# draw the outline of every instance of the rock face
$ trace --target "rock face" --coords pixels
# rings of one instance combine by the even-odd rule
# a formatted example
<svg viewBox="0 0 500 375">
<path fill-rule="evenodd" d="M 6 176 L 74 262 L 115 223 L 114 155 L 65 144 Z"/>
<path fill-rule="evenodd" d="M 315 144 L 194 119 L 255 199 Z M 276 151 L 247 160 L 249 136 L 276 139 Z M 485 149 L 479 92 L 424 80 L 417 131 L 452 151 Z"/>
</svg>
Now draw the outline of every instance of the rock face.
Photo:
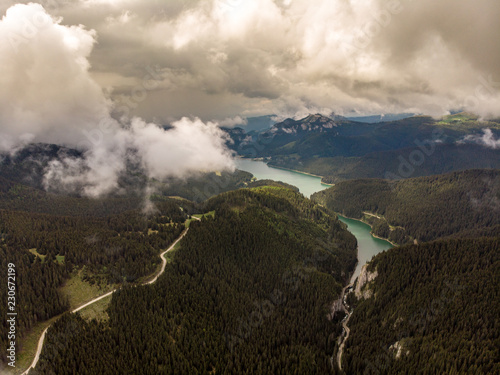
<svg viewBox="0 0 500 375">
<path fill-rule="evenodd" d="M 356 283 L 355 291 L 355 295 L 358 299 L 361 298 L 367 299 L 371 297 L 373 293 L 369 288 L 365 287 L 368 283 L 372 282 L 378 275 L 377 269 L 373 272 L 369 272 L 366 263 L 362 268 L 359 276 Z"/>
<path fill-rule="evenodd" d="M 334 119 L 317 114 L 315 115 L 310 115 L 300 120 L 287 119 L 282 122 L 276 124 L 269 130 L 262 134 L 267 137 L 272 137 L 285 134 L 292 135 L 299 135 L 303 133 L 318 132 L 328 132 L 339 126 L 339 122 L 346 121 L 342 118 L 338 119 Z"/>
<path fill-rule="evenodd" d="M 336 300 L 332 303 L 332 304 L 330 313 L 326 316 L 330 320 L 332 320 L 337 312 L 344 311 L 341 298 L 340 298 Z"/>
<path fill-rule="evenodd" d="M 391 351 L 395 354 L 395 358 L 398 359 L 401 357 L 402 352 L 403 348 L 403 344 L 402 343 L 398 341 L 390 346 L 389 349 Z"/>
</svg>

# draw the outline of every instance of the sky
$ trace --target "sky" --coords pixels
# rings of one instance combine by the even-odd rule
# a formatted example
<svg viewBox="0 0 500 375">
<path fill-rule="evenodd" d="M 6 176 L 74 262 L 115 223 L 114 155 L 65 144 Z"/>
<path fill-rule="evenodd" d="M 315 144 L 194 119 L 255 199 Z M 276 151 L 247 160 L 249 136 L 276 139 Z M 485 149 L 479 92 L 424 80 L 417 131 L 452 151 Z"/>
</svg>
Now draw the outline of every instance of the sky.
<svg viewBox="0 0 500 375">
<path fill-rule="evenodd" d="M 176 159 L 182 170 L 231 168 L 230 154 L 224 147 L 224 135 L 218 131 L 217 125 L 244 125 L 246 117 L 273 114 L 279 117 L 304 117 L 310 113 L 357 115 L 407 112 L 440 116 L 455 110 L 468 110 L 486 118 L 500 116 L 500 2 L 495 0 L 167 0 L 45 0 L 36 2 L 0 0 L 0 150 L 10 150 L 32 141 L 61 143 L 89 151 L 87 159 L 100 165 L 112 155 L 118 165 L 113 171 L 123 168 L 122 159 L 130 156 L 130 150 L 139 150 L 140 161 L 152 176 L 183 175 L 177 168 L 158 166 L 145 144 L 157 141 L 157 149 L 170 148 L 164 156 L 185 155 Z M 167 133 L 158 126 L 172 123 L 175 131 Z M 202 145 L 191 154 L 188 144 L 192 141 Z M 63 169 L 93 168 L 89 165 L 76 167 L 68 164 Z M 99 173 L 89 179 L 95 182 L 102 178 Z M 60 176 L 59 169 L 51 176 Z"/>
<path fill-rule="evenodd" d="M 85 46 L 90 76 L 116 106 L 122 104 L 148 121 L 169 122 L 187 116 L 196 116 L 205 121 L 213 120 L 238 122 L 238 117 L 272 114 L 287 116 L 298 116 L 309 113 L 368 114 L 407 112 L 441 115 L 450 110 L 467 109 L 485 116 L 500 115 L 498 103 L 500 88 L 500 3 L 496 0 L 314 0 L 45 0 L 39 2 L 60 25 L 82 29 L 76 39 Z M 144 77 L 155 71 L 155 80 L 144 93 Z M 19 2 L 1 0 L 0 14 Z"/>
</svg>

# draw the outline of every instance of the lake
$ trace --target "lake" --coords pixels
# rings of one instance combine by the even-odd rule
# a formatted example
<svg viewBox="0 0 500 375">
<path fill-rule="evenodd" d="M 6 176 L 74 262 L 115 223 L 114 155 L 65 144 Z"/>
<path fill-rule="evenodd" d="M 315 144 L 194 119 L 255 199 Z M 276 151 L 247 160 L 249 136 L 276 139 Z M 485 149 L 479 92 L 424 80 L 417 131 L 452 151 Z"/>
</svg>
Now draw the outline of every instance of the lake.
<svg viewBox="0 0 500 375">
<path fill-rule="evenodd" d="M 281 181 L 296 186 L 304 196 L 309 197 L 316 192 L 330 187 L 321 183 L 321 177 L 312 176 L 302 173 L 276 168 L 269 167 L 265 162 L 248 159 L 236 159 L 236 165 L 238 169 L 252 173 L 258 180 L 269 179 L 276 181 Z"/>
<path fill-rule="evenodd" d="M 321 178 L 301 173 L 269 167 L 264 162 L 247 159 L 236 159 L 236 164 L 238 169 L 252 173 L 258 180 L 267 179 L 281 181 L 296 186 L 303 195 L 309 197 L 314 193 L 330 187 L 321 183 Z M 351 280 L 352 282 L 359 274 L 362 266 L 367 262 L 375 255 L 394 246 L 387 241 L 373 237 L 370 232 L 370 226 L 357 220 L 350 219 L 339 216 L 339 219 L 348 226 L 348 230 L 357 238 L 358 246 L 358 264 Z"/>
</svg>

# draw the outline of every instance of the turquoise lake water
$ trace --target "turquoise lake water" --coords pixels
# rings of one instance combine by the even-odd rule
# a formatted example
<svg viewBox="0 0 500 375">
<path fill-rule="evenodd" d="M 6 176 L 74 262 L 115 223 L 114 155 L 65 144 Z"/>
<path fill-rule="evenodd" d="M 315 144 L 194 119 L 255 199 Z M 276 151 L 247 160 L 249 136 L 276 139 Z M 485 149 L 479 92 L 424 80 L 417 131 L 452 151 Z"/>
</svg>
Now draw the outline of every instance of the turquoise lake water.
<svg viewBox="0 0 500 375">
<path fill-rule="evenodd" d="M 301 193 L 308 197 L 314 193 L 330 187 L 321 183 L 321 178 L 296 172 L 269 167 L 264 162 L 247 159 L 237 159 L 236 162 L 238 169 L 252 173 L 258 179 L 269 179 L 277 181 L 281 181 L 298 187 Z M 373 237 L 370 233 L 370 226 L 359 221 L 346 218 L 339 216 L 339 219 L 347 225 L 350 232 L 357 238 L 358 244 L 358 264 L 352 279 L 353 281 L 359 274 L 362 266 L 367 262 L 375 255 L 393 246 L 387 241 Z"/>
</svg>

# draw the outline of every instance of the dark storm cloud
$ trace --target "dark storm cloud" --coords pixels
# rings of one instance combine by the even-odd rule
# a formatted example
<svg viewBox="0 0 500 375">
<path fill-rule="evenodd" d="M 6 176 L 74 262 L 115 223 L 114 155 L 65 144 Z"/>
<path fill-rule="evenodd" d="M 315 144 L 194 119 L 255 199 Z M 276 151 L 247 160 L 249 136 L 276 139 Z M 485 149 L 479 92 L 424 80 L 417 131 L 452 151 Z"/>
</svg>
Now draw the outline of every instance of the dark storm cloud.
<svg viewBox="0 0 500 375">
<path fill-rule="evenodd" d="M 352 110 L 358 113 L 406 111 L 441 115 L 452 109 L 462 108 L 487 116 L 499 116 L 500 52 L 498 40 L 500 33 L 500 2 L 493 0 L 472 1 L 466 0 L 370 0 L 318 0 L 313 3 L 305 0 L 145 0 L 46 0 L 52 15 L 63 17 L 62 25 L 82 25 L 96 31 L 94 48 L 88 59 L 91 65 L 90 73 L 99 84 L 111 92 L 111 99 L 121 101 L 140 85 L 149 68 L 154 67 L 159 73 L 162 82 L 132 110 L 148 118 L 166 122 L 184 115 L 197 115 L 206 120 L 232 118 L 238 115 L 252 115 L 274 113 L 284 116 L 316 111 L 345 113 Z M 9 6 L 7 1 L 0 10 L 4 11 Z"/>
</svg>

